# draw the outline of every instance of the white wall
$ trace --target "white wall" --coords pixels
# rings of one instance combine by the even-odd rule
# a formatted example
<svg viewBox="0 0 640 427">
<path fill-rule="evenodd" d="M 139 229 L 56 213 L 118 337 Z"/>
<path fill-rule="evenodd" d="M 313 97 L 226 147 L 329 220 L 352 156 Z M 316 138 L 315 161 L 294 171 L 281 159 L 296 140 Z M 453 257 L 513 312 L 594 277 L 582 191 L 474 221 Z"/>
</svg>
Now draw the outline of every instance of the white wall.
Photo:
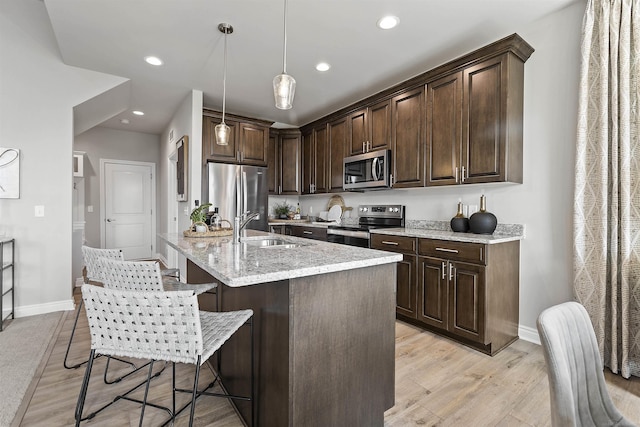
<svg viewBox="0 0 640 427">
<path fill-rule="evenodd" d="M 574 153 L 577 118 L 577 86 L 579 74 L 580 33 L 584 4 L 576 4 L 549 16 L 526 28 L 513 28 L 536 50 L 525 64 L 524 143 L 524 183 L 462 186 L 422 189 L 378 191 L 363 193 L 341 193 L 347 206 L 370 203 L 404 204 L 407 208 L 406 219 L 448 220 L 455 215 L 459 197 L 466 204 L 479 204 L 479 197 L 483 192 L 487 197 L 487 209 L 496 215 L 500 223 L 526 224 L 526 238 L 521 242 L 520 337 L 532 340 L 538 339 L 535 324 L 538 314 L 546 307 L 572 299 L 572 226 Z M 330 195 L 300 196 L 302 214 L 307 214 L 310 205 L 316 213 L 326 208 Z M 285 200 L 295 207 L 298 197 L 270 197 L 270 206 Z M 484 40 L 483 45 L 495 40 Z"/>
<path fill-rule="evenodd" d="M 109 159 L 155 163 L 157 171 L 160 157 L 159 135 L 124 131 L 102 127 L 95 127 L 75 137 L 74 146 L 76 150 L 86 152 L 84 166 L 85 200 L 85 240 L 89 246 L 101 247 L 100 234 L 100 159 Z M 161 204 L 158 195 L 163 182 L 156 178 L 156 192 L 157 190 L 155 213 L 159 212 Z M 93 212 L 86 211 L 88 206 L 93 206 Z"/>
<path fill-rule="evenodd" d="M 158 225 L 158 232 L 167 232 L 172 225 L 169 220 L 173 220 L 167 214 L 173 202 L 176 198 L 176 194 L 167 194 L 167 189 L 171 187 L 170 179 L 175 181 L 177 177 L 168 175 L 170 158 L 176 151 L 175 143 L 184 135 L 188 135 L 189 176 L 187 200 L 183 202 L 178 202 L 178 230 L 186 230 L 190 225 L 189 215 L 195 204 L 195 200 L 201 201 L 202 123 L 203 93 L 197 89 L 187 95 L 174 114 L 171 120 L 160 137 L 161 145 L 158 178 L 161 183 L 161 190 L 158 195 L 162 202 Z M 167 245 L 158 240 L 157 246 L 159 255 L 166 259 L 168 254 Z M 181 259 L 182 269 L 184 269 L 184 259 Z"/>
<path fill-rule="evenodd" d="M 0 146 L 21 149 L 20 170 L 20 199 L 0 199 L 0 227 L 16 239 L 16 280 L 15 299 L 17 316 L 74 308 L 71 297 L 72 285 L 72 191 L 73 107 L 125 81 L 126 79 L 67 66 L 62 63 L 43 2 L 36 0 L 1 0 L 0 5 Z M 34 217 L 35 205 L 44 205 L 45 217 Z"/>
</svg>

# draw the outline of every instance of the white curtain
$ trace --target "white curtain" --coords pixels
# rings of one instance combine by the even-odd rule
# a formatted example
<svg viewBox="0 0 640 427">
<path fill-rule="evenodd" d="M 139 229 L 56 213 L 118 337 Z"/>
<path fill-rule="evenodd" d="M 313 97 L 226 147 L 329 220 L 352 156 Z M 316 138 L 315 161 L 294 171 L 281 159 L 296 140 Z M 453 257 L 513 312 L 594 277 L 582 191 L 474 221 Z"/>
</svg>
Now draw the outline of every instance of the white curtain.
<svg viewBox="0 0 640 427">
<path fill-rule="evenodd" d="M 640 70 L 640 0 L 589 0 L 584 17 L 581 52 L 582 56 L 576 162 L 574 222 L 574 289 L 577 300 L 585 306 L 592 320 L 605 366 L 627 378 L 640 375 L 640 111 L 640 92 L 638 81 Z"/>
</svg>

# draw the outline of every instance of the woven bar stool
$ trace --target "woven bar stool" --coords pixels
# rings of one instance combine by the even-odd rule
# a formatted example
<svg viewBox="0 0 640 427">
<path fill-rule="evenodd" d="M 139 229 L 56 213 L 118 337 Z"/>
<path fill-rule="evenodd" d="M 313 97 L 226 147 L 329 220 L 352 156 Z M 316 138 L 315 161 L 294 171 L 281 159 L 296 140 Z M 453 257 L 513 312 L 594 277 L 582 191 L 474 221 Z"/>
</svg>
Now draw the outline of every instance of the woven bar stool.
<svg viewBox="0 0 640 427">
<path fill-rule="evenodd" d="M 102 282 L 103 280 L 98 262 L 98 258 L 107 258 L 119 260 L 124 260 L 123 252 L 119 249 L 109 249 L 95 248 L 84 245 L 82 247 L 83 263 L 86 269 L 85 283 L 94 282 Z M 74 364 L 70 364 L 68 358 L 72 343 L 75 333 L 80 312 L 81 312 L 83 303 L 81 300 L 78 306 L 70 338 L 66 350 L 65 356 L 63 362 L 63 366 L 67 369 L 75 369 L 87 363 L 87 360 Z M 179 268 L 161 269 L 162 276 L 168 278 L 168 281 L 173 282 L 175 278 L 179 278 L 180 272 Z"/>
<path fill-rule="evenodd" d="M 190 406 L 189 426 L 193 426 L 196 398 L 202 395 L 207 395 L 251 401 L 252 426 L 256 425 L 255 420 L 254 399 L 253 310 L 243 310 L 228 312 L 211 312 L 199 311 L 197 297 L 193 291 L 126 291 L 83 284 L 82 290 L 91 336 L 91 352 L 77 402 L 75 417 L 77 426 L 84 420 L 93 418 L 96 414 L 120 399 L 142 403 L 139 425 L 142 425 L 146 406 L 162 409 L 169 413 L 170 418 L 167 423 L 175 421 L 176 416 Z M 133 389 L 85 417 L 82 416 L 94 359 L 97 354 L 151 359 L 145 390 L 143 400 L 135 399 L 128 396 Z M 246 324 L 250 327 L 251 363 L 250 371 L 251 391 L 248 397 L 208 392 L 217 380 L 218 376 L 204 390 L 198 391 L 198 380 L 201 366 L 241 327 Z M 168 408 L 148 402 L 149 388 L 154 361 L 172 362 L 173 370 L 172 393 L 172 407 Z M 175 363 L 195 364 L 194 384 L 192 390 L 177 389 L 175 385 Z M 191 392 L 191 401 L 176 411 L 176 392 Z"/>
<path fill-rule="evenodd" d="M 83 261 L 86 269 L 85 283 L 91 281 L 98 282 L 102 282 L 103 278 L 100 267 L 98 264 L 98 259 L 103 257 L 112 259 L 123 260 L 123 254 L 121 250 L 117 249 L 104 249 L 94 248 L 83 245 L 82 248 Z M 81 300 L 76 311 L 75 319 L 63 362 L 64 369 L 75 369 L 87 363 L 87 360 L 73 364 L 69 364 L 68 359 L 69 354 L 76 329 L 79 316 L 84 302 Z M 105 382 L 111 383 L 120 381 L 123 377 L 118 378 L 113 381 L 107 381 L 105 371 Z M 116 358 L 115 359 L 131 365 L 135 370 L 135 365 L 127 361 Z"/>
</svg>

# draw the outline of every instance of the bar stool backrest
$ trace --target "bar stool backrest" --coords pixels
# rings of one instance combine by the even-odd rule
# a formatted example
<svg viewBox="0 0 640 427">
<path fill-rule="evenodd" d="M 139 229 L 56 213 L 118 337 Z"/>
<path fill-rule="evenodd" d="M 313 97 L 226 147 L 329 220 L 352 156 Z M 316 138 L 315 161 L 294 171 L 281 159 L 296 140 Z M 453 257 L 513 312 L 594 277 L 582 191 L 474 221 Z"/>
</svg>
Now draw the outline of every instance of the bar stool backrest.
<svg viewBox="0 0 640 427">
<path fill-rule="evenodd" d="M 103 271 L 104 278 L 103 283 L 105 287 L 113 289 L 136 291 L 162 291 L 164 290 L 160 266 L 157 261 L 128 261 L 105 258 L 100 258 L 99 263 Z"/>
<path fill-rule="evenodd" d="M 100 354 L 195 364 L 203 351 L 203 340 L 197 298 L 192 291 L 154 292 L 127 291 L 89 285 L 82 285 L 82 293 L 91 335 L 91 349 Z"/>
<path fill-rule="evenodd" d="M 102 272 L 98 260 L 100 258 L 106 258 L 124 260 L 124 256 L 122 250 L 118 249 L 110 249 L 94 248 L 82 245 L 82 250 L 83 259 L 86 269 L 86 280 L 101 282 L 103 282 Z"/>
</svg>

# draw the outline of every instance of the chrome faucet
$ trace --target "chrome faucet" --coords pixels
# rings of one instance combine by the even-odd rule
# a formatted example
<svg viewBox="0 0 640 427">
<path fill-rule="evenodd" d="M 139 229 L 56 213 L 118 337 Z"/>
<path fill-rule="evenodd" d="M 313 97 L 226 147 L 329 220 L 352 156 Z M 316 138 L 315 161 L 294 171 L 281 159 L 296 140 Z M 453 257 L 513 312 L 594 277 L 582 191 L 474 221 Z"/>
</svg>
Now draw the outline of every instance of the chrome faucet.
<svg viewBox="0 0 640 427">
<path fill-rule="evenodd" d="M 240 242 L 240 231 L 245 228 L 248 223 L 253 220 L 259 220 L 260 216 L 259 212 L 252 213 L 248 211 L 234 218 L 233 240 L 235 243 Z"/>
</svg>

